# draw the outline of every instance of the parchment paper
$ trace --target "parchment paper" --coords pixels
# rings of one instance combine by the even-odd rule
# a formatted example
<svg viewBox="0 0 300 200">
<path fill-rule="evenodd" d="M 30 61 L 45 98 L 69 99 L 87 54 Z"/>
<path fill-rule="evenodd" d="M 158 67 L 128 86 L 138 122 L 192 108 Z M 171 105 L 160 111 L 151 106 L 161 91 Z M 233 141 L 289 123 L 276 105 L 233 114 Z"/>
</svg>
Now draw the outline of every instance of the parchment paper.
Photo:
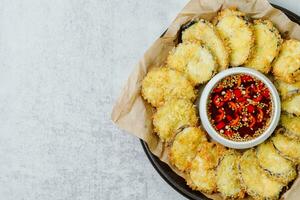
<svg viewBox="0 0 300 200">
<path fill-rule="evenodd" d="M 167 159 L 168 151 L 160 141 L 155 133 L 153 133 L 152 124 L 152 115 L 155 110 L 143 100 L 140 93 L 141 89 L 141 82 L 148 71 L 153 67 L 159 67 L 164 65 L 168 53 L 177 43 L 177 37 L 181 26 L 186 23 L 194 19 L 202 18 L 210 21 L 217 13 L 221 9 L 230 7 L 234 7 L 246 13 L 253 18 L 262 18 L 271 20 L 285 38 L 294 38 L 300 40 L 300 26 L 292 21 L 281 11 L 271 6 L 267 0 L 191 0 L 178 15 L 168 28 L 165 34 L 160 38 L 156 40 L 143 56 L 130 76 L 122 92 L 113 109 L 112 115 L 112 119 L 118 127 L 127 132 L 132 134 L 145 141 L 146 141 L 152 153 L 156 155 L 159 159 L 165 162 L 179 175 L 183 177 L 185 176 L 169 164 Z M 292 186 L 283 196 L 284 199 L 295 200 L 300 199 L 300 179 L 299 176 Z M 223 198 L 218 194 L 210 195 L 204 194 L 208 197 L 216 200 Z"/>
</svg>

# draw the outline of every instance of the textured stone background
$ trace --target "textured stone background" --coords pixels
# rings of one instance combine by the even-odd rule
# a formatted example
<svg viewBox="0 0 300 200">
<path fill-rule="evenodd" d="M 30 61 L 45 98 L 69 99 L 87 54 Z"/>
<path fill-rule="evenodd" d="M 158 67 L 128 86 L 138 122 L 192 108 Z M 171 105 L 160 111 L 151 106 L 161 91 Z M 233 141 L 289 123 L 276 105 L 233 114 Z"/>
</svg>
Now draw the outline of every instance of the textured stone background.
<svg viewBox="0 0 300 200">
<path fill-rule="evenodd" d="M 119 94 L 122 87 L 135 64 L 152 42 L 161 34 L 187 1 L 183 0 L 128 0 L 124 1 L 112 0 L 35 0 L 2 0 L 0 6 L 0 200 L 86 200 L 145 199 L 149 200 L 166 199 L 184 199 L 162 180 L 147 160 L 137 139 L 116 128 L 110 121 L 110 115 L 113 103 Z M 286 2 L 275 1 L 300 14 L 299 4 L 291 0 Z"/>
</svg>

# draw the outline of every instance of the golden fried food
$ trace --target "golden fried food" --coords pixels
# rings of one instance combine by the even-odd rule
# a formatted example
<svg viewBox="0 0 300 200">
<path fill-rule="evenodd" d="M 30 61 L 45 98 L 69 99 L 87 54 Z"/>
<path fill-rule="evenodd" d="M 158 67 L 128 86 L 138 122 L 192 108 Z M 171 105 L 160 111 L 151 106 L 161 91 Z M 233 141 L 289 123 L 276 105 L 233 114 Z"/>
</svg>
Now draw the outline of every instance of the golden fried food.
<svg viewBox="0 0 300 200">
<path fill-rule="evenodd" d="M 300 143 L 299 141 L 288 137 L 283 134 L 285 133 L 282 133 L 279 131 L 278 130 L 275 136 L 271 138 L 272 143 L 273 141 L 274 146 L 282 156 L 291 160 L 295 162 L 296 163 L 300 163 Z"/>
<path fill-rule="evenodd" d="M 205 45 L 209 49 L 216 59 L 219 66 L 219 71 L 223 70 L 228 68 L 229 62 L 229 57 L 227 49 L 224 42 L 222 40 L 214 26 L 209 22 L 203 19 L 200 19 L 200 20 L 185 30 L 182 34 L 182 40 L 184 43 L 189 42 L 199 41 Z"/>
<path fill-rule="evenodd" d="M 161 106 L 164 102 L 170 99 L 175 98 L 182 98 L 192 100 L 196 99 L 196 95 L 192 85 L 183 75 L 182 73 L 172 70 L 162 67 L 164 68 L 155 68 L 148 73 L 142 82 L 142 94 L 143 98 L 149 102 L 152 106 L 157 107 Z"/>
<path fill-rule="evenodd" d="M 249 60 L 245 63 L 245 66 L 248 67 L 253 68 L 260 71 L 264 73 L 268 73 L 270 71 L 271 67 L 271 63 L 278 54 L 279 51 L 282 43 L 282 40 L 278 30 L 275 28 L 271 21 L 267 20 L 255 20 L 254 23 L 253 27 L 255 39 L 255 45 Z"/>
<path fill-rule="evenodd" d="M 200 143 L 207 141 L 206 134 L 206 133 L 199 128 L 197 127 L 189 127 L 184 129 L 176 135 L 170 150 L 169 157 L 170 162 L 179 169 L 179 170 L 184 171 L 191 165 L 191 162 L 195 156 L 197 152 L 197 149 Z"/>
<path fill-rule="evenodd" d="M 275 77 L 283 81 L 290 83 L 294 83 L 300 81 L 300 42 L 294 39 L 288 39 L 290 40 L 285 40 L 282 45 L 280 52 L 277 58 L 274 62 L 273 67 L 273 73 Z"/>
<path fill-rule="evenodd" d="M 154 114 L 153 119 L 154 130 L 158 135 L 162 141 L 167 141 L 167 142 L 171 140 L 177 130 L 182 127 L 187 125 L 190 126 L 196 126 L 198 122 L 198 118 L 196 114 L 196 109 L 194 105 L 193 105 L 191 101 L 183 99 L 174 99 L 168 101 L 162 106 L 158 108 L 156 113 Z"/>
<path fill-rule="evenodd" d="M 238 163 L 240 155 L 235 151 L 234 150 L 230 150 L 225 153 L 225 154 L 221 159 L 216 171 L 217 188 L 224 198 L 243 198 L 245 193 L 241 187 L 240 181 L 239 178 Z"/>
<path fill-rule="evenodd" d="M 193 85 L 201 84 L 206 82 L 216 73 L 218 66 L 213 56 L 207 48 L 199 43 L 181 43 L 175 48 L 171 51 L 167 59 L 167 65 L 168 67 L 179 71 L 185 73 Z"/>
<path fill-rule="evenodd" d="M 251 149 L 243 153 L 243 155 L 240 160 L 239 165 L 240 176 L 241 182 L 243 186 L 247 193 L 255 199 L 278 199 L 280 193 L 284 185 L 281 183 L 277 181 L 270 179 L 264 172 L 260 167 L 254 151 L 255 150 Z"/>
<path fill-rule="evenodd" d="M 294 96 L 288 99 L 283 101 L 282 104 L 282 110 L 288 113 L 296 116 L 300 116 L 300 95 L 295 95 L 297 96 Z"/>
<path fill-rule="evenodd" d="M 286 159 L 279 154 L 274 147 L 272 143 L 273 142 L 268 141 L 259 145 L 256 150 L 256 154 L 259 164 L 263 170 L 267 173 L 269 177 L 284 184 L 286 184 L 296 178 L 297 174 L 296 169 L 294 165 L 291 161 Z"/>
<path fill-rule="evenodd" d="M 213 25 L 214 24 L 218 23 L 218 21 L 221 17 L 222 18 L 229 16 L 234 16 L 245 17 L 246 15 L 246 14 L 234 8 L 227 8 L 229 9 L 224 9 L 219 12 L 217 17 L 213 19 L 212 23 L 213 21 Z"/>
<path fill-rule="evenodd" d="M 285 129 L 284 133 L 289 137 L 293 139 L 299 140 L 300 142 L 300 117 L 294 117 L 287 115 L 282 115 L 281 118 L 281 124 Z"/>
<path fill-rule="evenodd" d="M 244 13 L 237 10 L 229 8 L 220 11 L 213 21 L 207 21 L 203 19 L 192 21 L 182 27 L 181 38 L 174 39 L 173 42 L 183 40 L 172 49 L 165 60 L 159 59 L 159 63 L 164 62 L 165 66 L 151 69 L 141 83 L 141 94 L 144 99 L 153 106 L 153 130 L 157 135 L 164 148 L 163 155 L 167 152 L 170 166 L 185 177 L 188 186 L 194 190 L 209 194 L 217 193 L 225 199 L 244 199 L 247 194 L 247 199 L 274 200 L 279 198 L 284 188 L 288 188 L 290 184 L 297 176 L 297 169 L 300 162 L 300 41 L 293 39 L 283 40 L 279 32 L 269 19 L 252 19 Z M 243 66 L 255 69 L 263 73 L 268 74 L 270 79 L 274 81 L 282 99 L 281 106 L 282 112 L 280 124 L 275 134 L 268 140 L 251 149 L 241 151 L 227 148 L 211 140 L 199 126 L 199 118 L 195 102 L 198 90 L 202 90 L 201 84 L 205 84 L 219 71 L 238 66 Z M 221 109 L 236 111 L 251 112 L 255 115 L 265 113 L 269 114 L 269 106 L 258 113 L 252 106 L 241 106 L 235 109 L 231 105 L 226 107 L 224 103 L 232 100 L 232 96 L 239 96 L 238 101 L 247 101 L 247 91 L 232 91 L 229 95 L 223 91 L 224 87 L 231 87 L 230 80 L 214 90 L 210 97 L 210 101 L 220 107 L 215 109 L 208 106 L 213 116 L 212 122 L 219 121 L 213 125 L 225 135 L 231 135 L 232 131 L 226 125 L 234 119 L 245 119 L 236 112 L 229 116 Z M 243 85 L 252 78 L 243 76 L 243 80 L 235 82 L 239 87 Z M 257 117 L 251 117 L 257 120 L 249 125 L 261 122 L 263 129 L 266 125 Z M 260 90 L 260 85 L 251 92 Z M 246 121 L 246 125 L 250 123 L 246 115 Z M 249 127 L 241 131 L 248 132 Z M 220 99 L 220 95 L 225 97 Z"/>
<path fill-rule="evenodd" d="M 276 87 L 280 94 L 282 98 L 283 99 L 287 99 L 287 98 L 299 93 L 300 93 L 300 80 L 299 82 L 291 83 L 287 83 L 283 81 L 279 80 L 276 80 L 276 84 L 275 82 Z"/>
<path fill-rule="evenodd" d="M 251 54 L 254 44 L 254 36 L 251 23 L 246 20 L 244 13 L 235 10 L 229 9 L 220 11 L 214 21 L 215 26 L 221 37 L 228 45 L 231 50 L 230 55 L 230 66 L 239 66 L 245 63 Z"/>
<path fill-rule="evenodd" d="M 189 173 L 187 179 L 187 183 L 192 189 L 197 190 L 202 192 L 211 193 L 215 192 L 217 190 L 216 177 L 215 168 L 217 165 L 219 160 L 225 152 L 226 151 L 225 147 L 222 146 L 216 143 L 203 142 L 200 146 L 199 150 L 196 155 L 191 164 L 190 172 Z"/>
</svg>

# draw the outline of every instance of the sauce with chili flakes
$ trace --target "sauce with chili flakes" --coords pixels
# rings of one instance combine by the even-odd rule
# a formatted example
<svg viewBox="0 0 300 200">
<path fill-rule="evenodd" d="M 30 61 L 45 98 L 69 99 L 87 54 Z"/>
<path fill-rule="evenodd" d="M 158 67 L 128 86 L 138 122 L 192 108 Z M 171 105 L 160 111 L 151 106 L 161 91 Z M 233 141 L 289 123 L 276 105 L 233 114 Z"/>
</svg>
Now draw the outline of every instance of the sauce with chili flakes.
<svg viewBox="0 0 300 200">
<path fill-rule="evenodd" d="M 268 126 L 271 120 L 272 109 L 273 105 L 269 90 L 264 83 L 251 75 L 243 74 L 235 74 L 227 77 L 221 80 L 213 89 L 210 95 L 208 103 L 208 116 L 211 123 L 214 128 L 219 134 L 228 139 L 235 141 L 248 141 L 261 135 Z"/>
</svg>

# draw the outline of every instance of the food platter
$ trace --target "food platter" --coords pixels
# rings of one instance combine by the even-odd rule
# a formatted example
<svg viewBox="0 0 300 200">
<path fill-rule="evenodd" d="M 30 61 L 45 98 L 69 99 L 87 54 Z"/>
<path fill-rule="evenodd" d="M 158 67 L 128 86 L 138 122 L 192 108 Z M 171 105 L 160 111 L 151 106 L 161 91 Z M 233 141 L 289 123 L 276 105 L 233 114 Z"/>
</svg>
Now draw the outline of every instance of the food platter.
<svg viewBox="0 0 300 200">
<path fill-rule="evenodd" d="M 141 140 L 142 145 L 145 152 L 151 163 L 164 180 L 177 191 L 189 199 L 201 200 L 208 199 L 208 198 L 201 193 L 196 191 L 194 191 L 187 186 L 185 180 L 179 176 L 174 172 L 172 170 L 169 166 L 161 161 L 155 156 L 151 153 L 147 145 L 144 141 Z M 285 9 L 275 5 L 273 5 L 274 7 L 279 9 L 283 11 L 291 20 L 297 23 L 300 23 L 300 17 L 295 14 Z"/>
</svg>

